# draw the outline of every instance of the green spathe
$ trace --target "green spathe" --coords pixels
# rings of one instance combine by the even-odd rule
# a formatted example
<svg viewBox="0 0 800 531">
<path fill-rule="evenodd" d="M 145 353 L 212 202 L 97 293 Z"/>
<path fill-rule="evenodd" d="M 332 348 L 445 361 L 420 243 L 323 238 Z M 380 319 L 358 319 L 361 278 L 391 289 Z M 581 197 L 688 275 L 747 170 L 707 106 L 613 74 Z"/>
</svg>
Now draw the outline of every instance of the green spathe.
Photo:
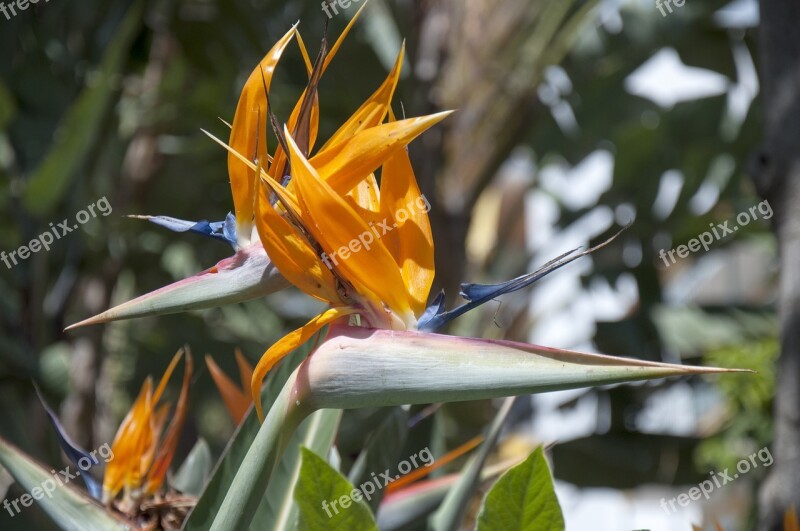
<svg viewBox="0 0 800 531">
<path fill-rule="evenodd" d="M 211 526 L 215 530 L 239 530 L 249 525 L 276 463 L 283 451 L 288 435 L 296 429 L 302 419 L 315 410 L 330 408 L 343 409 L 493 398 L 675 376 L 729 372 L 737 372 L 730 369 L 682 366 L 548 348 L 520 343 L 456 337 L 418 332 L 403 332 L 340 326 L 332 327 L 329 337 L 290 376 L 268 414 L 234 479 Z"/>
</svg>

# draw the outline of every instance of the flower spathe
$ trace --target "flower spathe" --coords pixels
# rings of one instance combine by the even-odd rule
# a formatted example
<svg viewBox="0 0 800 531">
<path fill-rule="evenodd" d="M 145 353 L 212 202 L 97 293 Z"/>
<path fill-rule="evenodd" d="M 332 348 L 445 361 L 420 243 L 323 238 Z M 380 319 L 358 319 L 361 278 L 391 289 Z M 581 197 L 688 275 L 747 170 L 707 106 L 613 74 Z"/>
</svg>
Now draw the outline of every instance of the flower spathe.
<svg viewBox="0 0 800 531">
<path fill-rule="evenodd" d="M 271 158 L 257 155 L 266 152 L 266 112 L 269 68 L 256 67 L 242 92 L 229 144 L 219 141 L 229 152 L 229 170 L 237 206 L 237 218 L 249 218 L 251 205 L 260 242 L 283 277 L 308 294 L 330 304 L 330 308 L 268 349 L 255 369 L 252 381 L 254 397 L 268 371 L 283 357 L 328 324 L 356 313 L 367 326 L 412 331 L 425 309 L 434 274 L 432 233 L 426 210 L 407 208 L 410 204 L 428 203 L 419 191 L 406 148 L 412 140 L 447 116 L 448 112 L 396 121 L 390 106 L 399 78 L 404 55 L 403 48 L 385 81 L 312 157 L 319 120 L 317 82 L 348 30 L 342 36 L 327 55 L 324 43 L 320 56 L 312 67 L 301 43 L 311 82 L 282 130 L 275 130 L 281 141 Z M 400 208 L 407 216 L 390 233 L 372 238 L 368 249 L 332 263 L 328 258 L 359 235 L 374 233 L 374 225 L 382 220 L 394 220 Z M 267 55 L 261 65 L 273 59 L 294 31 L 294 27 Z M 382 172 L 380 188 L 374 173 L 380 168 Z M 256 399 L 256 409 L 261 417 L 261 403 Z"/>
</svg>

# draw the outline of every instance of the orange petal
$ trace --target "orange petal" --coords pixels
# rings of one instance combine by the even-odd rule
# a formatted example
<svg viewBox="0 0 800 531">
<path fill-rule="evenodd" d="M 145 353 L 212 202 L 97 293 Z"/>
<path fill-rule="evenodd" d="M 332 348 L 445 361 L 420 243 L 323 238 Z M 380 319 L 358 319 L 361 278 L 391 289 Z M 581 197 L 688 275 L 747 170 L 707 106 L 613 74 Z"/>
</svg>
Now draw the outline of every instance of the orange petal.
<svg viewBox="0 0 800 531">
<path fill-rule="evenodd" d="M 115 458 L 108 462 L 103 481 L 103 495 L 104 501 L 108 502 L 116 496 L 125 484 L 131 470 L 139 468 L 141 457 L 139 450 L 141 432 L 150 429 L 150 425 L 152 409 L 152 378 L 148 377 L 143 384 L 138 396 L 128 413 L 120 425 L 112 444 L 112 452 Z"/>
<path fill-rule="evenodd" d="M 337 53 L 342 44 L 368 3 L 368 0 L 366 0 L 364 3 L 353 16 L 334 44 L 329 51 L 324 63 L 324 69 L 326 69 Z"/>
<path fill-rule="evenodd" d="M 366 0 L 363 6 L 356 12 L 325 57 L 321 66 L 320 76 L 324 73 L 362 12 L 368 2 Z M 273 164 L 270 168 L 270 173 L 277 179 L 281 179 L 287 159 L 282 146 L 278 145 L 275 152 Z M 318 133 L 319 119 L 319 109 L 318 96 L 315 95 L 312 110 L 310 129 L 309 153 L 313 147 Z M 306 90 L 304 90 L 291 114 L 287 124 L 290 131 L 294 131 L 300 114 L 300 108 L 306 96 Z M 306 47 L 298 32 L 298 41 L 310 78 L 313 68 Z"/>
<path fill-rule="evenodd" d="M 159 444 L 156 456 L 148 475 L 147 484 L 145 490 L 148 494 L 153 494 L 161 487 L 174 455 L 185 420 L 188 407 L 188 400 L 189 388 L 193 371 L 193 361 L 190 351 L 186 347 L 184 377 L 180 395 L 174 413 L 163 441 Z M 160 433 L 160 429 L 156 431 Z"/>
<path fill-rule="evenodd" d="M 325 266 L 306 240 L 304 236 L 275 210 L 262 190 L 258 195 L 256 224 L 260 238 L 268 255 L 281 273 L 287 280 L 308 294 L 327 302 L 334 302 L 340 300 L 336 288 L 336 282 L 330 270 Z"/>
<path fill-rule="evenodd" d="M 276 180 L 269 177 L 263 177 L 262 182 L 279 198 L 278 205 L 288 212 L 295 220 L 301 220 L 302 216 L 300 209 L 299 202 L 294 192 L 290 191 L 279 184 Z"/>
<path fill-rule="evenodd" d="M 242 389 L 246 389 L 252 379 L 253 368 L 249 361 L 244 356 L 239 348 L 235 348 L 235 357 L 239 371 Z"/>
<path fill-rule="evenodd" d="M 335 307 L 327 310 L 310 321 L 302 327 L 293 331 L 282 338 L 266 351 L 255 368 L 251 382 L 251 392 L 259 419 L 263 422 L 264 418 L 260 395 L 263 381 L 272 367 L 292 351 L 305 343 L 324 326 L 342 317 L 356 313 L 357 309 L 349 307 Z"/>
<path fill-rule="evenodd" d="M 784 531 L 800 531 L 800 523 L 798 520 L 798 518 L 795 505 L 791 505 L 785 512 L 784 517 Z"/>
<path fill-rule="evenodd" d="M 359 182 L 358 185 L 345 195 L 345 200 L 357 213 L 360 217 L 369 223 L 376 224 L 381 221 L 379 188 L 374 174 L 370 174 L 367 178 Z"/>
<path fill-rule="evenodd" d="M 400 268 L 413 311 L 418 318 L 424 312 L 435 273 L 433 238 L 428 213 L 430 205 L 420 192 L 407 151 L 404 148 L 391 157 L 383 166 L 380 196 L 380 209 L 382 218 L 393 222 L 398 227 L 384 236 L 386 246 L 392 254 Z"/>
<path fill-rule="evenodd" d="M 346 201 L 321 179 L 309 162 L 297 149 L 293 139 L 287 134 L 291 160 L 293 179 L 306 227 L 329 255 L 329 259 L 362 296 L 371 299 L 379 305 L 384 302 L 402 319 L 406 318 L 410 310 L 402 277 L 392 256 L 377 237 L 367 246 L 356 252 L 351 249 L 358 249 L 353 242 L 360 245 L 367 240 L 367 236 L 375 236 L 373 230 L 353 209 Z"/>
<path fill-rule="evenodd" d="M 299 31 L 297 31 L 296 34 L 297 41 L 305 64 L 308 75 L 310 76 L 313 69 L 313 65 L 306 47 L 301 35 Z"/>
<path fill-rule="evenodd" d="M 156 390 L 153 395 L 153 403 L 154 407 L 158 403 L 165 388 L 173 372 L 184 353 L 184 348 L 181 348 L 173 357 L 169 365 L 162 376 L 162 377 Z"/>
<path fill-rule="evenodd" d="M 232 418 L 237 425 L 240 423 L 251 403 L 251 397 L 238 388 L 233 382 L 218 366 L 209 355 L 206 355 L 205 361 L 214 382 Z"/>
<path fill-rule="evenodd" d="M 364 130 L 332 146 L 313 157 L 310 162 L 320 175 L 339 195 L 343 195 L 352 189 L 363 179 L 378 168 L 390 157 L 422 133 L 449 115 L 450 111 L 383 124 Z"/>
<path fill-rule="evenodd" d="M 381 124 L 390 108 L 391 101 L 399 81 L 405 50 L 405 44 L 403 44 L 397 58 L 395 65 L 384 82 L 370 97 L 331 137 L 321 149 L 323 150 L 353 136 L 359 132 Z"/>
<path fill-rule="evenodd" d="M 129 472 L 129 477 L 126 486 L 130 489 L 137 489 L 147 482 L 148 475 L 151 470 L 153 462 L 159 447 L 159 441 L 168 417 L 170 410 L 170 404 L 161 404 L 151 416 L 150 429 L 142 433 L 139 443 L 138 455 L 140 456 L 138 467 Z M 147 492 L 146 484 L 144 491 Z"/>
<path fill-rule="evenodd" d="M 243 155 L 249 160 L 259 159 L 263 161 L 267 160 L 267 99 L 264 91 L 269 89 L 275 68 L 284 50 L 296 32 L 296 24 L 275 44 L 249 76 L 240 96 L 234 118 L 229 143 L 233 150 Z M 234 156 L 228 155 L 228 169 L 236 214 L 237 224 L 244 237 L 249 238 L 254 208 L 255 173 L 251 171 Z"/>
</svg>

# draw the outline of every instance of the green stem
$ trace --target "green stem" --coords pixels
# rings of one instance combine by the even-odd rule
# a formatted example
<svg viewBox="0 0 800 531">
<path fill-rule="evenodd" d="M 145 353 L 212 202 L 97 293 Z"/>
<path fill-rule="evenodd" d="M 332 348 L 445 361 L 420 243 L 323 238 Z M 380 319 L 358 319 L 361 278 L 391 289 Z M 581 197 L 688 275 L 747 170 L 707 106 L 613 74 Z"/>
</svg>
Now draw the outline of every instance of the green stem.
<svg viewBox="0 0 800 531">
<path fill-rule="evenodd" d="M 288 380 L 270 409 L 251 446 L 244 458 L 216 515 L 210 529 L 214 531 L 236 531 L 249 528 L 251 521 L 266 490 L 275 467 L 283 453 L 291 436 L 301 423 L 314 410 L 307 404 L 305 386 L 296 386 L 297 370 Z"/>
</svg>

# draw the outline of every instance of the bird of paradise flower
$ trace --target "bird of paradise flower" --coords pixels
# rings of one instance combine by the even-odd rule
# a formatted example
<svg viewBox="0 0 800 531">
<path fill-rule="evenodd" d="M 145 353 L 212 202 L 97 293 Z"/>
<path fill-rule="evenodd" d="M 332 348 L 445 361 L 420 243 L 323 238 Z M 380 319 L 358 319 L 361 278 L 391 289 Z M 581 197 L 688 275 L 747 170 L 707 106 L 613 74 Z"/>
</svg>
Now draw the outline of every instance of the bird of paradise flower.
<svg viewBox="0 0 800 531">
<path fill-rule="evenodd" d="M 151 376 L 146 378 L 135 401 L 119 426 L 109 451 L 109 457 L 101 482 L 97 481 L 91 471 L 85 469 L 81 475 L 90 496 L 119 511 L 142 527 L 154 526 L 166 529 L 177 529 L 195 499 L 163 487 L 176 450 L 180 435 L 187 416 L 190 383 L 193 372 L 193 361 L 187 346 L 175 354 L 155 388 Z M 82 461 L 98 463 L 91 455 L 74 443 L 53 411 L 48 407 L 40 393 L 40 400 L 57 435 L 60 446 L 77 468 Z M 170 379 L 182 357 L 185 367 L 180 393 L 173 409 L 170 403 L 161 399 Z"/>
<path fill-rule="evenodd" d="M 199 232 L 228 241 L 237 249 L 234 257 L 201 274 L 90 319 L 78 325 L 230 302 L 279 289 L 290 283 L 311 296 L 328 303 L 330 307 L 268 348 L 254 369 L 250 385 L 259 418 L 264 419 L 260 393 L 264 377 L 287 354 L 332 324 L 329 335 L 288 380 L 246 457 L 234 480 L 241 488 L 227 493 L 214 522 L 221 530 L 246 526 L 258 501 L 257 494 L 239 500 L 237 492 L 262 492 L 287 436 L 310 411 L 323 408 L 348 408 L 486 398 L 699 373 L 722 372 L 726 369 L 681 366 L 591 354 L 511 342 L 447 336 L 432 333 L 447 322 L 499 296 L 521 289 L 551 272 L 613 240 L 584 251 L 565 253 L 533 272 L 496 285 L 464 284 L 460 287 L 465 303 L 448 311 L 441 292 L 428 304 L 434 274 L 432 231 L 426 209 L 407 211 L 400 222 L 400 210 L 423 199 L 405 146 L 450 113 L 398 120 L 390 108 L 403 60 L 403 49 L 385 82 L 319 150 L 314 152 L 319 126 L 318 82 L 357 16 L 328 52 L 325 40 L 313 65 L 296 27 L 291 28 L 256 67 L 244 86 L 235 115 L 228 144 L 209 135 L 228 151 L 228 166 L 236 214 L 217 224 L 185 222 L 168 218 L 150 219 L 171 229 Z M 287 44 L 296 37 L 308 71 L 309 82 L 286 123 L 280 126 L 269 105 L 269 90 L 274 70 Z M 334 262 L 325 259 L 384 220 L 398 220 L 392 231 L 358 252 Z M 279 140 L 271 157 L 267 150 L 268 124 Z M 163 302 L 178 292 L 177 301 Z"/>
</svg>

